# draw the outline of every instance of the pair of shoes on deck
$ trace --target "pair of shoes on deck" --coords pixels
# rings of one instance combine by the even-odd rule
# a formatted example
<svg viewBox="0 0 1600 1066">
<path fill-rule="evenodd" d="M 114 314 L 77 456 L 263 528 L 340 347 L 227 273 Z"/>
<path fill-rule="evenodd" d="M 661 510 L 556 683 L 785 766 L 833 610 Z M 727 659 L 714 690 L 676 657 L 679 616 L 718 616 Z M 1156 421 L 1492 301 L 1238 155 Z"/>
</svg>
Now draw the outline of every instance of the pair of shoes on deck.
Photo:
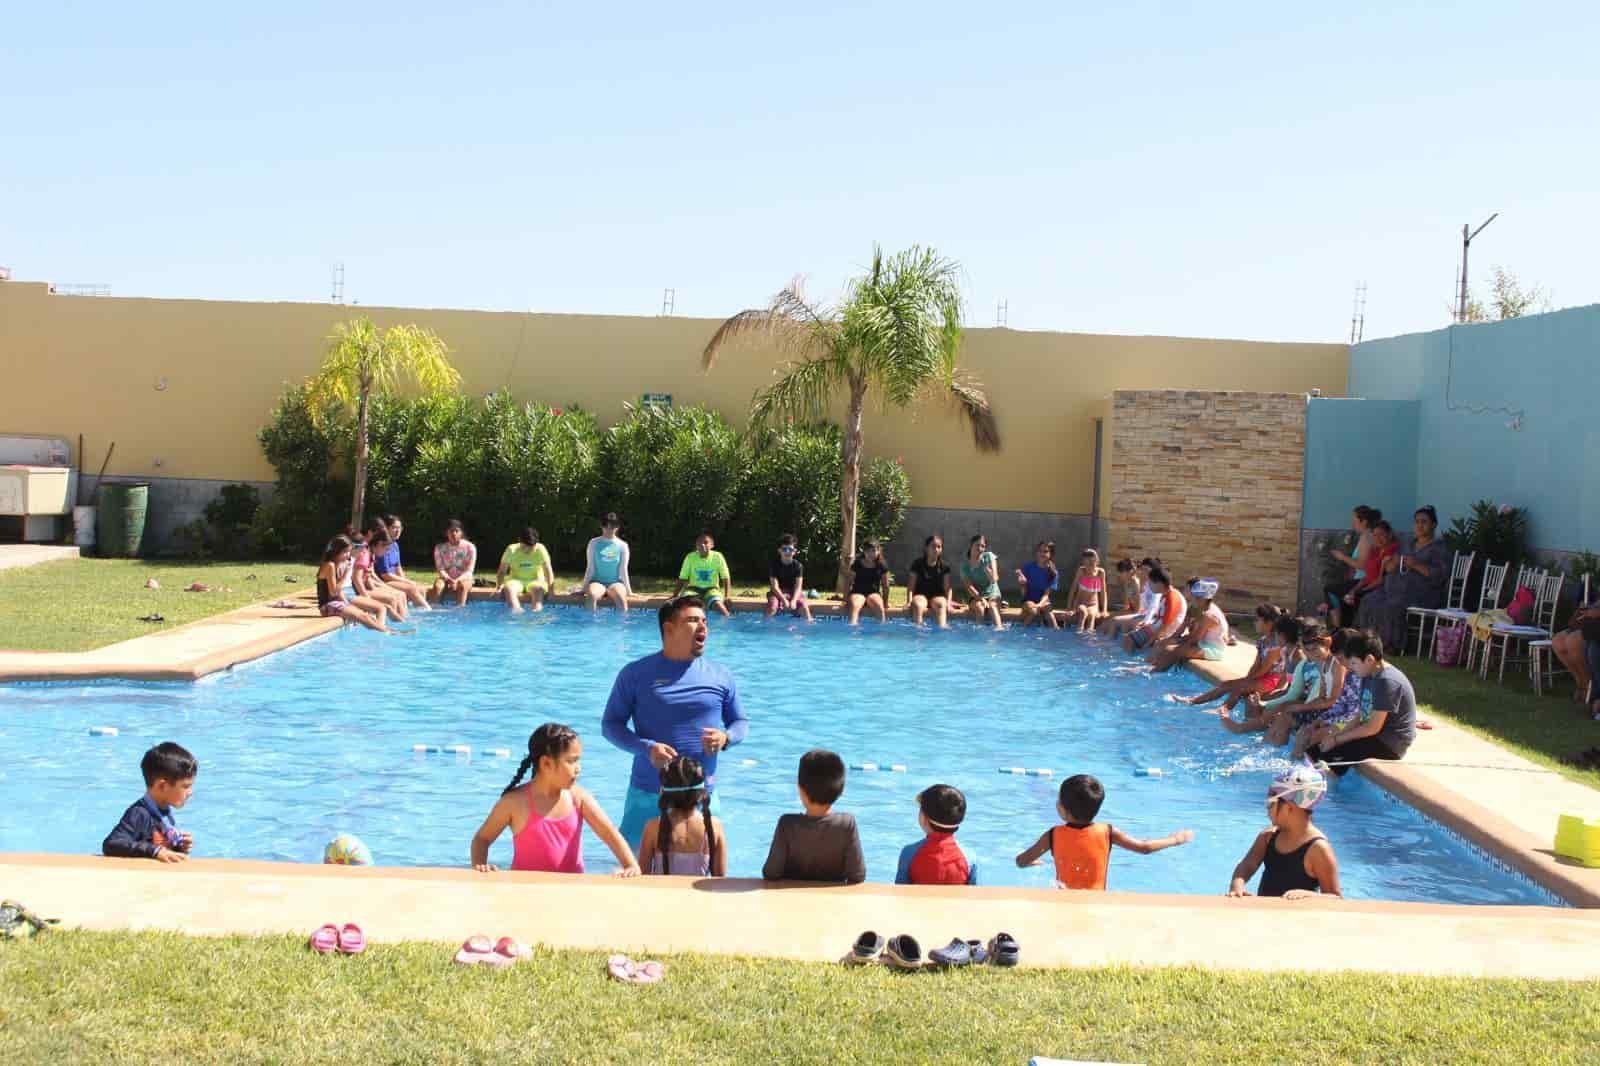
<svg viewBox="0 0 1600 1066">
<path fill-rule="evenodd" d="M 910 971 L 926 968 L 947 968 L 986 964 L 1007 968 L 1016 966 L 1020 959 L 1020 949 L 1015 939 L 1008 933 L 998 933 L 985 944 L 981 941 L 955 938 L 946 946 L 929 951 L 925 959 L 917 939 L 904 933 L 886 940 L 874 931 L 865 931 L 857 939 L 846 962 L 862 965 L 878 961 L 895 969 Z"/>
</svg>

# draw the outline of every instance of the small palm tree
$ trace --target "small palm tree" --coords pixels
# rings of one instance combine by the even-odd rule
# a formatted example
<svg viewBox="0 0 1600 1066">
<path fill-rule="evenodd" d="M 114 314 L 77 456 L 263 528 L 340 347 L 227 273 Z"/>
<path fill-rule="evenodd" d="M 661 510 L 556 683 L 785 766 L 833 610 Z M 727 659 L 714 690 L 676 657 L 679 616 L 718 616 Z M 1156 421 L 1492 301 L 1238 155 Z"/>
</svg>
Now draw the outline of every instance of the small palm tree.
<svg viewBox="0 0 1600 1066">
<path fill-rule="evenodd" d="M 777 294 L 767 308 L 744 310 L 726 320 L 709 340 L 702 354 L 703 367 L 709 371 L 720 351 L 741 338 L 760 336 L 775 342 L 793 357 L 778 372 L 779 380 L 753 397 L 751 418 L 759 424 L 780 413 L 808 417 L 826 405 L 838 389 L 848 390 L 840 495 L 843 539 L 839 558 L 838 590 L 847 588 L 855 548 L 862 445 L 862 421 L 867 394 L 874 390 L 885 404 L 904 408 L 920 397 L 938 395 L 951 403 L 970 424 L 979 451 L 998 451 L 1001 444 L 994 415 L 981 385 L 956 365 L 962 330 L 957 264 L 919 245 L 888 257 L 875 245 L 870 272 L 849 284 L 838 308 L 828 308 L 807 301 L 797 280 Z"/>
<path fill-rule="evenodd" d="M 399 325 L 380 331 L 369 318 L 362 317 L 336 325 L 329 339 L 328 353 L 320 369 L 307 382 L 308 401 L 316 409 L 355 407 L 356 417 L 355 480 L 350 524 L 358 529 L 362 526 L 367 475 L 369 406 L 373 395 L 388 395 L 406 377 L 422 392 L 429 395 L 454 392 L 461 377 L 449 361 L 447 345 L 431 331 L 414 325 Z"/>
</svg>

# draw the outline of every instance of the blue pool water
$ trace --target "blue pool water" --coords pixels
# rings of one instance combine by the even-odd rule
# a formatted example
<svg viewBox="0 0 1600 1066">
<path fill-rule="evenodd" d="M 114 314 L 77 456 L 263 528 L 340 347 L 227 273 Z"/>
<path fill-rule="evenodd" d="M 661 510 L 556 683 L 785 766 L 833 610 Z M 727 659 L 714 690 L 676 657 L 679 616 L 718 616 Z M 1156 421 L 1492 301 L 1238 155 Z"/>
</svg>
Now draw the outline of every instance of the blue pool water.
<svg viewBox="0 0 1600 1066">
<path fill-rule="evenodd" d="M 152 742 L 176 739 L 202 761 L 195 796 L 179 818 L 205 856 L 315 862 L 334 833 L 355 832 L 385 865 L 465 865 L 471 836 L 511 775 L 534 726 L 551 719 L 571 723 L 585 739 L 582 782 L 619 819 L 629 760 L 598 734 L 602 708 L 618 667 L 659 648 L 654 612 L 590 615 L 567 607 L 514 617 L 488 604 L 422 615 L 416 635 L 388 638 L 351 628 L 199 682 L 0 685 L 0 850 L 90 853 L 141 789 L 139 757 Z M 1012 858 L 1051 824 L 1061 775 L 1093 772 L 1107 788 L 1101 818 L 1138 837 L 1192 828 L 1194 843 L 1147 857 L 1119 851 L 1113 857 L 1109 887 L 1122 890 L 1220 894 L 1236 861 L 1265 823 L 1264 791 L 1279 754 L 1221 730 L 1213 718 L 1165 698 L 1201 687 L 1194 675 L 1134 676 L 1116 670 L 1128 660 L 1104 643 L 1034 630 L 999 633 L 963 624 L 948 632 L 918 631 L 904 622 L 849 628 L 832 619 L 806 626 L 745 615 L 713 622 L 709 656 L 734 671 L 752 724 L 749 739 L 724 757 L 719 776 L 733 875 L 758 876 L 777 815 L 795 809 L 794 775 L 797 756 L 813 746 L 833 747 L 851 763 L 905 764 L 908 772 L 852 772 L 841 804 L 859 819 L 871 880 L 891 880 L 899 847 L 918 838 L 915 793 L 941 780 L 965 790 L 970 814 L 958 837 L 988 884 L 1050 886 L 1050 868 L 1017 869 Z M 1487 903 L 1552 903 L 1540 887 L 1498 866 L 1422 815 L 1352 774 L 1317 810 L 1316 820 L 1336 847 L 1346 893 L 1354 897 Z M 592 871 L 613 869 L 610 853 L 586 832 L 585 862 Z M 473 756 L 413 754 L 417 744 L 471 744 Z M 1055 769 L 1055 779 L 1000 775 L 997 766 Z M 504 868 L 511 861 L 508 836 L 491 853 Z M 115 738 L 89 735 L 100 724 L 118 728 Z M 482 755 L 489 748 L 510 748 L 512 759 Z"/>
</svg>

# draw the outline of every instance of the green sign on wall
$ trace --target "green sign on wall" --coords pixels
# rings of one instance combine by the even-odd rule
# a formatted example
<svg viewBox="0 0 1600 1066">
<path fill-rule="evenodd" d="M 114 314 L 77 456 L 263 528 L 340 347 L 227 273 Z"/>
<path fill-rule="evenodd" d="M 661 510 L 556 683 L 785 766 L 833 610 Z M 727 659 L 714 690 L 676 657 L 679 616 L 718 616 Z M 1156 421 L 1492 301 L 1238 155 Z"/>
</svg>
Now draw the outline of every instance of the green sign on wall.
<svg viewBox="0 0 1600 1066">
<path fill-rule="evenodd" d="M 672 394 L 660 393 L 644 393 L 642 397 L 642 406 L 646 408 L 670 409 L 672 405 Z"/>
</svg>

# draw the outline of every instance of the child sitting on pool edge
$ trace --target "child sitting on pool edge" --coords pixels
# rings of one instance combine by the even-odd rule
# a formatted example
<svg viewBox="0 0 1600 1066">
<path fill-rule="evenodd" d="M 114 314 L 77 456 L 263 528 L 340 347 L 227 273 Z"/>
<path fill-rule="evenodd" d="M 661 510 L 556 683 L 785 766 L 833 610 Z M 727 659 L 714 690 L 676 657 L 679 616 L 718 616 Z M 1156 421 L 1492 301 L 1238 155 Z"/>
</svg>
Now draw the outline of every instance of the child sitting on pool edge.
<svg viewBox="0 0 1600 1066">
<path fill-rule="evenodd" d="M 696 539 L 694 550 L 685 555 L 681 565 L 677 585 L 670 599 L 677 599 L 687 589 L 688 593 L 701 599 L 708 609 L 714 607 L 726 618 L 730 613 L 727 601 L 731 596 L 731 574 L 725 558 L 721 552 L 715 550 L 713 534 L 708 530 L 700 533 Z"/>
<path fill-rule="evenodd" d="M 1096 890 L 1106 890 L 1110 848 L 1114 845 L 1146 855 L 1190 842 L 1195 834 L 1186 829 L 1156 840 L 1144 840 L 1127 835 L 1109 824 L 1094 822 L 1104 800 L 1103 786 L 1094 776 L 1081 774 L 1070 777 L 1061 784 L 1058 795 L 1057 812 L 1065 823 L 1046 830 L 1033 845 L 1016 857 L 1018 867 L 1036 866 L 1047 852 L 1054 858 L 1057 888 Z"/>
<path fill-rule="evenodd" d="M 895 880 L 895 884 L 937 884 L 978 885 L 977 864 L 970 863 L 954 837 L 965 817 L 966 805 L 964 794 L 956 787 L 936 783 L 918 794 L 919 824 L 926 835 L 924 839 L 905 847 L 900 854 Z"/>
<path fill-rule="evenodd" d="M 145 794 L 128 808 L 117 825 L 103 841 L 102 852 L 108 857 L 151 858 L 164 863 L 186 862 L 193 847 L 193 836 L 176 828 L 173 810 L 184 806 L 192 794 L 198 763 L 192 754 L 175 742 L 164 742 L 149 749 L 139 764 L 146 786 Z"/>
<path fill-rule="evenodd" d="M 1326 837 L 1311 824 L 1313 808 L 1327 792 L 1327 780 L 1320 770 L 1301 764 L 1277 776 L 1269 786 L 1267 804 L 1271 826 L 1261 832 L 1235 868 L 1227 895 L 1231 897 L 1251 895 L 1247 885 L 1259 867 L 1265 867 L 1256 895 L 1301 899 L 1314 893 L 1341 897 L 1336 856 Z"/>
<path fill-rule="evenodd" d="M 512 870 L 583 874 L 582 829 L 586 822 L 613 853 L 619 864 L 616 877 L 638 877 L 641 871 L 631 849 L 592 794 L 577 786 L 583 744 L 571 726 L 545 722 L 529 738 L 527 755 L 471 842 L 471 866 L 479 872 L 494 872 L 498 868 L 487 860 L 490 847 L 508 827 L 514 836 Z M 526 787 L 518 787 L 531 769 L 533 777 Z"/>
<path fill-rule="evenodd" d="M 865 880 L 865 863 L 855 816 L 831 810 L 845 789 L 845 766 L 838 753 L 816 748 L 804 754 L 799 761 L 797 788 L 805 813 L 781 815 L 778 821 L 761 875 L 767 881 L 803 881 L 856 884 Z"/>
</svg>

